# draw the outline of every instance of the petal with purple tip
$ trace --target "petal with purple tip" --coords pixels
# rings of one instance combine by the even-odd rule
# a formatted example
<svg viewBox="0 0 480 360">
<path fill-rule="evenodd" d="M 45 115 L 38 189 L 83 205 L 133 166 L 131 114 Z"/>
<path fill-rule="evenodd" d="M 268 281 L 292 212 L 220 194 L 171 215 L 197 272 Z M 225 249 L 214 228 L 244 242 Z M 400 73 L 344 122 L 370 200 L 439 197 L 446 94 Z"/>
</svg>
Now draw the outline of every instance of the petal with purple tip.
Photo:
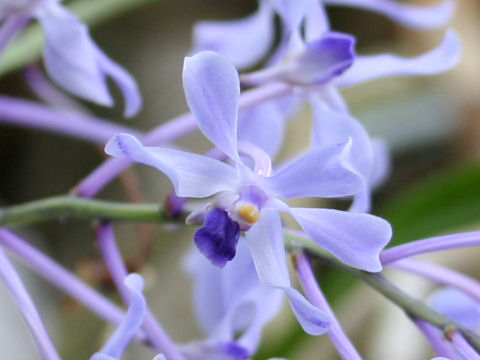
<svg viewBox="0 0 480 360">
<path fill-rule="evenodd" d="M 349 86 L 378 78 L 405 75 L 430 75 L 440 73 L 450 69 L 458 63 L 461 51 L 459 39 L 453 30 L 449 30 L 446 34 L 441 44 L 434 49 L 422 55 L 412 58 L 406 58 L 391 54 L 387 54 L 357 57 L 352 67 L 341 76 L 338 80 L 337 85 L 342 86 Z"/>
<path fill-rule="evenodd" d="M 209 51 L 205 51 L 190 57 L 185 57 L 183 72 L 183 83 L 186 99 L 189 107 L 196 118 L 200 129 L 211 142 L 233 160 L 239 162 L 237 150 L 237 125 L 238 101 L 240 90 L 238 75 L 234 66 L 222 55 Z"/>
<path fill-rule="evenodd" d="M 161 171 L 170 178 L 175 189 L 176 194 L 181 197 L 189 197 L 200 198 L 207 197 L 223 190 L 234 189 L 237 185 L 238 180 L 236 170 L 232 167 L 220 161 L 200 155 L 177 150 L 153 147 L 144 147 L 134 136 L 127 134 L 119 134 L 110 139 L 105 148 L 106 153 L 116 157 L 125 158 L 154 167 Z"/>
<path fill-rule="evenodd" d="M 260 179 L 269 190 L 286 198 L 309 196 L 324 197 L 335 197 L 351 195 L 357 191 L 361 184 L 361 179 L 357 173 L 350 168 L 349 158 L 350 146 L 350 142 L 318 148 L 314 148 L 296 160 L 273 176 Z"/>
<path fill-rule="evenodd" d="M 325 9 L 323 4 L 319 1 L 311 1 L 310 6 L 307 11 L 305 25 L 305 38 L 307 42 L 309 42 L 319 38 L 325 34 L 330 28 L 328 17 Z"/>
<path fill-rule="evenodd" d="M 291 208 L 290 213 L 296 220 L 312 240 L 330 252 L 340 260 L 348 265 L 364 270 L 372 272 L 379 272 L 382 268 L 379 258 L 379 253 L 390 240 L 392 232 L 390 224 L 386 221 L 378 217 L 369 214 L 357 213 L 327 209 L 305 208 Z"/>
<path fill-rule="evenodd" d="M 285 78 L 294 83 L 303 84 L 322 84 L 339 75 L 352 65 L 355 57 L 355 38 L 350 35 L 332 32 L 327 32 L 325 35 L 306 44 L 302 52 L 294 59 L 293 63 L 294 67 L 285 75 Z"/>
<path fill-rule="evenodd" d="M 238 241 L 240 232 L 238 223 L 231 220 L 225 211 L 214 207 L 213 209 L 209 210 L 205 218 L 204 224 L 195 232 L 194 237 L 195 246 L 216 266 L 222 267 L 235 256 L 237 243 Z"/>
<path fill-rule="evenodd" d="M 440 27 L 446 24 L 453 14 L 455 6 L 454 1 L 450 0 L 443 0 L 437 4 L 433 5 L 419 6 L 406 4 L 390 0 L 322 0 L 325 4 L 357 7 L 377 12 L 391 18 L 401 24 L 414 28 L 427 29 Z"/>
<path fill-rule="evenodd" d="M 245 18 L 231 21 L 207 21 L 196 23 L 193 30 L 194 46 L 195 44 L 194 52 L 209 50 L 219 53 L 225 56 L 239 69 L 251 66 L 258 62 L 266 54 L 273 42 L 273 13 L 267 1 L 263 1 L 260 5 L 259 9 L 253 14 Z"/>
</svg>

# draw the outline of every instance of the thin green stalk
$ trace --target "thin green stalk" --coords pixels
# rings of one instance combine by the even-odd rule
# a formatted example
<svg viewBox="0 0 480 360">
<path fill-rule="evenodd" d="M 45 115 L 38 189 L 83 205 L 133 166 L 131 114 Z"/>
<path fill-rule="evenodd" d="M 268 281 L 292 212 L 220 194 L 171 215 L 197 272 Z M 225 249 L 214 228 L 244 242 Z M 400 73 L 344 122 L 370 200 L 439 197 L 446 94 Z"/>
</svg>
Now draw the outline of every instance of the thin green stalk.
<svg viewBox="0 0 480 360">
<path fill-rule="evenodd" d="M 423 319 L 441 330 L 447 335 L 456 330 L 460 331 L 465 338 L 476 351 L 480 353 L 480 337 L 468 329 L 436 311 L 428 306 L 423 302 L 416 299 L 405 293 L 390 282 L 384 277 L 382 273 L 371 273 L 353 268 L 346 265 L 341 262 L 309 239 L 295 233 L 286 232 L 286 245 L 292 249 L 300 248 L 305 249 L 310 256 L 322 262 L 336 267 L 351 274 L 367 284 L 383 295 L 406 312 L 408 316 L 415 318 Z"/>
<path fill-rule="evenodd" d="M 7 47 L 6 51 L 0 59 L 0 75 L 19 69 L 37 60 L 40 56 L 42 51 L 43 37 L 41 29 L 38 23 L 33 23 L 28 27 Z M 84 21 L 91 26 L 105 21 L 144 5 L 159 0 L 77 0 L 67 4 L 67 6 Z"/>
<path fill-rule="evenodd" d="M 58 196 L 49 198 L 12 206 L 0 208 L 0 226 L 25 225 L 55 219 L 66 219 L 70 218 L 92 220 L 103 220 L 137 222 L 154 222 L 159 223 L 164 222 L 166 216 L 159 204 L 137 204 L 113 202 L 80 198 L 72 196 Z"/>
</svg>

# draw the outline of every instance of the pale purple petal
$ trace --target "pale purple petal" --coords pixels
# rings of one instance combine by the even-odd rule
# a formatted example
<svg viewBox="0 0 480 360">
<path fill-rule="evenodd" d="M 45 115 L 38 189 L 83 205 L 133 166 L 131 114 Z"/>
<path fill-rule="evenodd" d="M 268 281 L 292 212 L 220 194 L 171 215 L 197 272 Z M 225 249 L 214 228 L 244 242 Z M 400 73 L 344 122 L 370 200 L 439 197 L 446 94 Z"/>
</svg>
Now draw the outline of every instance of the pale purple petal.
<svg viewBox="0 0 480 360">
<path fill-rule="evenodd" d="M 239 140 L 251 143 L 255 145 L 267 153 L 270 158 L 274 158 L 281 146 L 285 130 L 285 122 L 284 115 L 274 103 L 267 103 L 255 107 L 249 108 L 241 112 L 239 119 L 238 130 L 238 136 Z"/>
<path fill-rule="evenodd" d="M 372 272 L 379 272 L 382 268 L 379 258 L 379 253 L 389 241 L 392 234 L 392 230 L 390 224 L 386 221 L 378 217 L 368 214 L 357 213 L 328 209 L 304 208 L 291 208 L 290 213 L 295 218 L 302 228 L 310 237 L 315 242 L 330 252 L 340 260 L 348 265 L 364 270 Z"/>
<path fill-rule="evenodd" d="M 448 30 L 441 44 L 434 49 L 422 55 L 412 58 L 406 58 L 391 54 L 386 54 L 367 56 L 358 56 L 351 68 L 346 71 L 338 80 L 337 84 L 340 86 L 348 86 L 383 77 L 406 75 L 431 75 L 440 73 L 450 69 L 458 63 L 461 51 L 459 39 L 453 30 Z"/>
<path fill-rule="evenodd" d="M 347 113 L 332 110 L 323 102 L 311 96 L 310 101 L 313 113 L 313 120 L 312 143 L 312 147 L 331 146 L 346 141 L 351 137 L 351 145 L 350 158 L 353 168 L 366 178 L 368 178 L 373 166 L 373 153 L 371 141 L 368 134 L 363 126 L 354 118 Z"/>
<path fill-rule="evenodd" d="M 390 152 L 386 143 L 380 139 L 372 139 L 373 159 L 373 167 L 371 172 L 369 181 L 372 188 L 374 188 L 381 185 L 384 181 L 390 174 L 391 166 Z"/>
<path fill-rule="evenodd" d="M 90 360 L 118 360 L 118 359 L 106 354 L 100 353 L 96 353 L 91 356 Z"/>
<path fill-rule="evenodd" d="M 294 59 L 294 67 L 284 76 L 293 83 L 306 84 L 322 84 L 339 75 L 353 64 L 355 56 L 355 38 L 350 35 L 332 32 L 327 32 L 320 38 L 312 41 L 306 44 L 304 50 Z"/>
<path fill-rule="evenodd" d="M 323 0 L 324 4 L 334 5 L 351 6 L 373 11 L 380 13 L 404 25 L 415 28 L 426 29 L 434 28 L 444 26 L 450 19 L 453 14 L 455 6 L 454 1 L 450 0 L 440 0 L 439 4 L 431 5 L 411 5 L 392 0 Z"/>
<path fill-rule="evenodd" d="M 328 319 L 322 311 L 312 305 L 296 290 L 291 287 L 286 261 L 282 230 L 282 226 L 278 212 L 271 210 L 263 210 L 261 214 L 261 220 L 253 226 L 250 230 L 246 232 L 246 238 L 255 266 L 259 279 L 264 284 L 278 288 L 284 291 L 288 297 L 293 311 L 302 328 L 308 333 L 314 335 L 319 335 L 328 330 Z"/>
<path fill-rule="evenodd" d="M 127 314 L 121 325 L 116 330 L 102 348 L 100 352 L 111 356 L 115 358 L 120 358 L 124 350 L 142 323 L 146 308 L 146 303 L 142 293 L 143 287 L 143 280 L 141 276 L 135 273 L 132 273 L 125 278 L 124 282 L 132 294 Z"/>
<path fill-rule="evenodd" d="M 292 309 L 296 317 L 304 331 L 311 335 L 320 335 L 329 330 L 329 326 L 330 324 L 328 316 L 322 311 L 306 300 L 306 298 L 295 289 L 289 287 L 283 289 L 287 295 Z"/>
<path fill-rule="evenodd" d="M 261 179 L 267 188 L 283 197 L 288 198 L 307 196 L 328 197 L 335 197 L 351 195 L 357 191 L 361 184 L 361 180 L 357 173 L 351 169 L 349 161 L 350 143 L 341 143 L 332 146 L 317 148 L 311 150 L 296 160 L 273 176 Z"/>
<path fill-rule="evenodd" d="M 46 70 L 56 83 L 77 96 L 105 106 L 111 106 L 113 102 L 108 90 L 104 73 L 98 66 L 96 48 L 88 33 L 87 27 L 78 20 L 74 15 L 58 6 L 58 10 L 53 14 L 49 14 L 39 17 L 45 36 L 45 41 L 43 55 Z"/>
<path fill-rule="evenodd" d="M 288 32 L 295 32 L 299 27 L 305 15 L 307 8 L 309 4 L 312 0 L 297 0 L 293 1 L 289 0 L 271 0 L 271 3 L 282 19 L 288 28 Z"/>
<path fill-rule="evenodd" d="M 211 263 L 204 255 L 199 252 L 196 247 L 190 251 L 185 260 L 185 269 L 193 279 L 193 308 L 197 322 L 204 333 L 208 334 L 212 333 L 226 311 L 224 296 L 222 295 L 224 283 L 222 280 L 222 275 L 225 271 L 235 260 L 229 263 L 225 268 L 221 269 Z"/>
<path fill-rule="evenodd" d="M 193 56 L 185 58 L 183 72 L 183 85 L 187 102 L 198 123 L 199 128 L 211 142 L 233 160 L 239 162 L 237 150 L 237 125 L 238 101 L 240 90 L 238 75 L 236 69 L 225 57 L 210 51 L 205 51 Z"/>
<path fill-rule="evenodd" d="M 339 75 L 352 65 L 355 57 L 355 38 L 349 35 L 332 32 L 327 32 L 324 36 L 306 44 L 293 56 L 289 56 L 285 60 L 265 69 L 242 75 L 241 82 L 250 85 L 256 85 L 273 81 L 286 81 L 298 85 L 317 85 L 326 83 Z"/>
<path fill-rule="evenodd" d="M 267 1 L 262 1 L 259 8 L 254 14 L 242 19 L 229 21 L 205 21 L 195 24 L 193 29 L 194 47 L 194 52 L 198 52 L 206 50 L 212 50 L 225 56 L 239 69 L 251 66 L 258 62 L 268 51 L 273 42 L 273 13 Z"/>
<path fill-rule="evenodd" d="M 113 61 L 107 56 L 95 45 L 98 65 L 103 72 L 111 77 L 120 89 L 122 91 L 125 102 L 124 116 L 129 117 L 134 116 L 141 109 L 142 101 L 136 82 L 128 72 L 119 65 Z"/>
<path fill-rule="evenodd" d="M 258 276 L 261 282 L 270 286 L 282 288 L 289 287 L 290 283 L 286 260 L 286 256 L 284 246 L 281 220 L 277 212 L 273 210 L 262 210 L 260 219 L 251 229 L 246 232 L 246 240 L 252 256 Z"/>
<path fill-rule="evenodd" d="M 480 304 L 473 298 L 460 290 L 453 288 L 442 288 L 442 289 L 435 291 L 428 300 L 428 304 L 433 308 L 455 321 L 472 330 L 473 331 L 477 331 L 480 327 Z"/>
<path fill-rule="evenodd" d="M 176 194 L 181 197 L 191 197 L 200 198 L 207 197 L 222 190 L 233 189 L 237 186 L 237 177 L 236 170 L 232 167 L 217 160 L 200 155 L 177 150 L 143 146 L 134 136 L 127 134 L 120 134 L 110 139 L 105 148 L 106 153 L 113 156 L 123 158 L 127 158 L 131 160 L 155 167 L 169 177 L 175 189 Z"/>
<path fill-rule="evenodd" d="M 307 42 L 309 42 L 319 38 L 325 34 L 330 28 L 328 17 L 324 7 L 321 1 L 311 1 L 306 15 L 305 28 L 305 38 Z"/>
</svg>

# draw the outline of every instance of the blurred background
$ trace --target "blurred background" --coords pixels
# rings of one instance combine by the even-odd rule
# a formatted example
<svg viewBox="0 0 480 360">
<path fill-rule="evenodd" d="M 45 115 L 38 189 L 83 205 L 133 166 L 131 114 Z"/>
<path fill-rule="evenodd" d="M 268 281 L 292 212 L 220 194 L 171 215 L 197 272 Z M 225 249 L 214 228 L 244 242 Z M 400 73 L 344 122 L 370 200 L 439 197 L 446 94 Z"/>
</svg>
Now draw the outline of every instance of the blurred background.
<svg viewBox="0 0 480 360">
<path fill-rule="evenodd" d="M 395 244 L 433 235 L 480 227 L 480 45 L 480 3 L 476 0 L 458 0 L 456 13 L 450 25 L 458 32 L 463 48 L 463 58 L 456 68 L 442 75 L 423 78 L 390 78 L 350 88 L 343 92 L 354 115 L 364 123 L 372 136 L 384 139 L 391 150 L 392 162 L 391 175 L 375 194 L 374 212 L 393 223 Z M 236 19 L 255 11 L 256 0 L 176 0 L 144 0 L 114 16 L 107 13 L 87 16 L 93 37 L 104 51 L 130 71 L 137 80 L 144 100 L 143 110 L 132 120 L 122 120 L 121 105 L 112 110 L 84 104 L 92 113 L 146 131 L 187 110 L 181 84 L 182 59 L 191 49 L 191 26 L 197 21 L 211 19 Z M 0 124 L 0 205 L 9 205 L 66 193 L 104 159 L 102 148 L 83 141 L 35 130 Z M 147 278 L 146 295 L 152 309 L 174 340 L 184 343 L 200 335 L 191 311 L 191 283 L 182 270 L 182 260 L 191 243 L 193 228 L 166 229 L 161 226 L 120 224 L 115 227 L 124 255 L 132 270 L 139 271 Z M 431 354 L 428 345 L 403 313 L 367 287 L 343 274 L 318 266 L 318 278 L 342 324 L 365 359 L 427 359 Z M 18 267 L 64 359 L 86 359 L 102 344 L 111 329 L 93 315 L 18 263 Z M 81 221 L 62 221 L 14 229 L 58 261 L 109 296 L 118 301 L 94 240 L 92 225 Z M 333 29 L 357 36 L 359 53 L 393 52 L 409 56 L 419 54 L 438 45 L 446 31 L 415 31 L 398 25 L 379 15 L 351 8 L 330 7 L 328 11 Z M 311 337 L 303 334 L 287 306 L 280 316 L 265 329 L 264 342 L 255 359 L 277 356 L 298 360 L 339 358 L 327 337 Z M 119 180 L 108 186 L 98 197 L 106 199 L 161 202 L 171 189 L 168 181 L 156 171 L 145 167 L 135 166 Z M 35 353 L 25 326 L 1 284 L 0 289 L 0 357 L 6 359 L 34 359 Z M 477 248 L 436 254 L 426 258 L 478 277 L 480 273 Z M 14 67 L 1 67 L 0 94 L 36 100 L 25 79 L 24 72 Z M 387 270 L 388 277 L 399 286 L 418 298 L 425 298 L 435 286 L 414 276 Z M 297 115 L 306 121 L 292 121 L 288 131 L 286 153 L 299 149 L 305 142 L 309 109 L 304 109 Z M 197 151 L 208 150 L 208 142 L 197 133 L 183 138 L 179 143 Z M 149 359 L 153 354 L 139 345 L 132 345 L 125 359 Z M 71 0 L 67 5 L 89 4 L 89 0 Z M 409 2 L 421 5 L 437 1 L 418 0 Z M 113 4 L 114 0 L 96 0 L 100 3 Z"/>
</svg>

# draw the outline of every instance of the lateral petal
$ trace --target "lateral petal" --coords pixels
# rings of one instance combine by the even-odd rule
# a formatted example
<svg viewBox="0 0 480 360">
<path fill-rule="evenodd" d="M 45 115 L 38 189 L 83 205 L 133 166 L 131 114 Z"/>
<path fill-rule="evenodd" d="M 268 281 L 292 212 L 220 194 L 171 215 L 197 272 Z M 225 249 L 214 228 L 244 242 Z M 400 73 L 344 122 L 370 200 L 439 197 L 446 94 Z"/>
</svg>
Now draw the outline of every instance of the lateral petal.
<svg viewBox="0 0 480 360">
<path fill-rule="evenodd" d="M 185 57 L 183 72 L 183 86 L 188 105 L 197 120 L 199 128 L 210 141 L 234 161 L 240 162 L 237 151 L 237 127 L 238 101 L 240 90 L 238 75 L 234 66 L 222 55 L 209 51 L 205 51 L 190 57 Z"/>
<path fill-rule="evenodd" d="M 320 310 L 311 304 L 296 290 L 291 287 L 286 261 L 286 257 L 283 240 L 282 227 L 279 215 L 275 210 L 262 210 L 261 220 L 246 232 L 246 238 L 255 266 L 260 281 L 266 285 L 272 286 L 280 289 L 284 291 L 288 297 L 289 302 L 296 317 L 303 329 L 308 333 L 314 335 L 319 335 L 328 330 L 328 317 Z"/>
<path fill-rule="evenodd" d="M 353 64 L 338 80 L 337 85 L 342 86 L 349 86 L 378 78 L 385 77 L 405 75 L 430 75 L 440 73 L 448 70 L 459 62 L 461 50 L 459 39 L 453 30 L 448 30 L 441 44 L 434 49 L 422 55 L 412 58 L 406 58 L 391 54 L 386 54 L 367 56 L 358 56 Z"/>
<path fill-rule="evenodd" d="M 267 188 L 276 193 L 286 198 L 309 196 L 324 197 L 338 197 L 352 195 L 357 191 L 361 184 L 361 180 L 359 176 L 355 171 L 351 169 L 349 161 L 350 143 L 351 142 L 322 147 L 314 148 L 281 170 L 276 174 L 270 177 L 260 178 Z"/>
<path fill-rule="evenodd" d="M 119 134 L 110 139 L 105 148 L 106 153 L 113 156 L 127 159 L 155 167 L 169 177 L 175 189 L 177 196 L 200 198 L 207 197 L 223 190 L 232 189 L 236 187 L 238 182 L 236 170 L 232 167 L 220 161 L 200 155 L 177 150 L 143 146 L 134 136 L 127 134 Z"/>
<path fill-rule="evenodd" d="M 75 95 L 104 106 L 112 106 L 113 101 L 109 93 L 104 74 L 98 66 L 95 46 L 89 35 L 87 27 L 82 23 L 71 13 L 59 6 L 55 8 L 55 13 L 47 12 L 38 17 L 45 35 L 45 41 L 43 55 L 45 66 L 48 73 L 56 83 Z"/>
<path fill-rule="evenodd" d="M 445 25 L 449 21 L 453 14 L 455 6 L 454 1 L 450 0 L 444 0 L 434 5 L 421 6 L 405 4 L 390 0 L 322 0 L 325 4 L 330 5 L 351 6 L 373 11 L 384 15 L 399 23 L 413 28 L 428 29 L 440 27 Z"/>
<path fill-rule="evenodd" d="M 392 234 L 392 230 L 390 224 L 386 221 L 378 217 L 369 214 L 357 213 L 328 209 L 306 208 L 290 208 L 290 212 L 306 233 L 310 236 L 312 240 L 330 252 L 341 261 L 353 267 L 372 272 L 379 272 L 382 268 L 379 258 L 379 253 L 389 241 Z"/>
<path fill-rule="evenodd" d="M 273 42 L 273 12 L 268 2 L 262 1 L 259 8 L 254 14 L 238 20 L 228 21 L 205 21 L 195 24 L 193 29 L 194 47 L 194 53 L 207 50 L 215 51 L 225 56 L 239 69 L 245 68 L 253 65 L 259 61 L 268 51 Z"/>
<path fill-rule="evenodd" d="M 320 335 L 325 333 L 329 329 L 330 323 L 328 316 L 318 308 L 313 305 L 299 292 L 293 288 L 289 287 L 283 289 L 288 297 L 290 305 L 296 317 L 304 331 L 312 335 Z"/>
<path fill-rule="evenodd" d="M 142 105 L 142 101 L 138 87 L 136 82 L 128 72 L 104 54 L 102 50 L 95 45 L 98 64 L 102 71 L 113 79 L 123 94 L 125 105 L 124 116 L 129 117 L 134 116 L 140 109 Z"/>
</svg>

